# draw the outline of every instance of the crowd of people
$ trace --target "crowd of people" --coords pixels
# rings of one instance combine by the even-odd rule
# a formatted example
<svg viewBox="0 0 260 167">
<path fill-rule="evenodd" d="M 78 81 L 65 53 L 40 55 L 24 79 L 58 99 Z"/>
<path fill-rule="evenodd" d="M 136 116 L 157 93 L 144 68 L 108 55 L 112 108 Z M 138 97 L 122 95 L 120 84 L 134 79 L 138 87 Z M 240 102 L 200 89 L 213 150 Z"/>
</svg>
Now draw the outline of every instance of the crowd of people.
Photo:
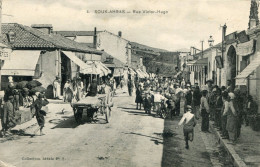
<svg viewBox="0 0 260 167">
<path fill-rule="evenodd" d="M 47 113 L 43 107 L 49 103 L 45 95 L 45 91 L 29 90 L 28 85 L 21 89 L 17 89 L 17 83 L 16 86 L 12 80 L 11 80 L 8 85 L 4 92 L 3 102 L 2 100 L 1 103 L 3 106 L 1 109 L 1 120 L 2 128 L 1 132 L 2 136 L 12 135 L 11 129 L 16 126 L 19 122 L 17 116 L 22 108 L 26 108 L 31 111 L 33 118 L 35 115 L 39 127 L 35 130 L 34 134 L 37 134 L 38 131 L 40 131 L 40 135 L 44 135 L 43 129 L 45 122 L 44 116 L 45 117 Z M 91 82 L 86 86 L 84 86 L 81 78 L 77 77 L 72 80 L 67 80 L 63 88 L 63 98 L 64 102 L 70 102 L 68 103 L 75 102 L 80 100 L 86 96 L 95 96 L 99 93 L 101 94 L 105 94 L 108 92 L 114 92 L 111 94 L 115 94 L 115 79 L 112 77 L 108 77 L 104 79 L 100 79 L 99 85 L 97 79 L 98 78 L 93 78 Z M 53 83 L 53 99 L 61 99 L 61 85 L 60 78 L 57 76 Z"/>
<path fill-rule="evenodd" d="M 246 127 L 249 124 L 248 115 L 257 112 L 257 105 L 251 96 L 237 88 L 234 89 L 231 85 L 231 81 L 229 79 L 228 82 L 227 87 L 223 86 L 221 87 L 214 85 L 212 80 L 208 80 L 205 85 L 200 88 L 197 82 L 193 85 L 188 81 L 175 79 L 161 78 L 158 77 L 141 79 L 133 79 L 129 76 L 128 85 L 129 96 L 131 96 L 134 85 L 136 89 L 136 109 L 140 110 L 142 105 L 146 113 L 150 113 L 154 111 L 158 117 L 161 109 L 165 106 L 170 112 L 170 117 L 179 116 L 181 109 L 184 113 L 188 112 L 189 114 L 183 116 L 187 123 L 181 118 L 180 124 L 184 123 L 184 129 L 188 127 L 191 127 L 187 121 L 194 120 L 191 124 L 195 126 L 197 120 L 201 119 L 201 132 L 210 133 L 209 128 L 209 120 L 213 121 L 213 126 L 219 131 L 224 139 L 229 139 L 233 145 L 235 144 L 240 135 L 241 126 L 244 122 Z M 193 139 L 193 130 L 188 128 L 188 132 L 184 130 L 186 144 L 186 148 L 188 148 L 188 138 Z M 191 119 L 191 113 L 195 118 Z M 183 104 L 181 108 L 181 100 Z"/>
<path fill-rule="evenodd" d="M 20 109 L 21 110 L 28 108 L 32 113 L 33 118 L 35 116 L 39 126 L 34 133 L 36 134 L 40 129 L 40 135 L 44 135 L 42 131 L 44 126 L 45 121 L 44 116 L 46 116 L 46 111 L 43 110 L 43 106 L 45 106 L 49 103 L 44 94 L 44 92 L 39 92 L 31 91 L 30 92 L 28 88 L 22 88 L 24 89 L 18 91 L 17 89 L 11 81 L 5 91 L 5 92 L 3 100 L 3 108 L 1 108 L 1 119 L 2 127 L 1 134 L 2 136 L 11 135 L 11 129 L 16 126 L 18 122 L 17 117 L 17 112 L 19 116 Z"/>
</svg>

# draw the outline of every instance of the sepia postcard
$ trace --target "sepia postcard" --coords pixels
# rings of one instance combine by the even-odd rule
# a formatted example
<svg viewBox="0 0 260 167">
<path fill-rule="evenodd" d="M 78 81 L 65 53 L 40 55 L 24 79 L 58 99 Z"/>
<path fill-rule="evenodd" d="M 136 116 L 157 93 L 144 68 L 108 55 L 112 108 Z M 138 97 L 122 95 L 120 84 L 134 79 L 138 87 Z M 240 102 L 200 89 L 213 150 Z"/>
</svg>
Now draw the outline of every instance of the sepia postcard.
<svg viewBox="0 0 260 167">
<path fill-rule="evenodd" d="M 259 0 L 96 0 L 0 0 L 0 123 L 0 167 L 171 167 L 211 167 L 216 166 L 231 167 L 260 166 L 260 43 Z"/>
</svg>

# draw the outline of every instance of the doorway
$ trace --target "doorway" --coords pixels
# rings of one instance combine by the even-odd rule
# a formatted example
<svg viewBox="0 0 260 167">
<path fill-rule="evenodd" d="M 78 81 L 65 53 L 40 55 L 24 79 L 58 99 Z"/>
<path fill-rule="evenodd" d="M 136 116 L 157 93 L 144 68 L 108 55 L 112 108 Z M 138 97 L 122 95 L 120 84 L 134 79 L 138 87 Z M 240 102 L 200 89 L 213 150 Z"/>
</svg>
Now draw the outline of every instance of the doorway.
<svg viewBox="0 0 260 167">
<path fill-rule="evenodd" d="M 61 51 L 61 95 L 63 95 L 63 89 L 65 84 L 68 79 L 71 79 L 71 62 L 69 58 L 63 53 Z"/>
<path fill-rule="evenodd" d="M 232 88 L 235 88 L 235 78 L 237 74 L 236 55 L 236 51 L 234 46 L 232 44 L 229 48 L 228 52 L 227 53 L 227 81 L 228 79 L 231 80 L 231 84 Z"/>
</svg>

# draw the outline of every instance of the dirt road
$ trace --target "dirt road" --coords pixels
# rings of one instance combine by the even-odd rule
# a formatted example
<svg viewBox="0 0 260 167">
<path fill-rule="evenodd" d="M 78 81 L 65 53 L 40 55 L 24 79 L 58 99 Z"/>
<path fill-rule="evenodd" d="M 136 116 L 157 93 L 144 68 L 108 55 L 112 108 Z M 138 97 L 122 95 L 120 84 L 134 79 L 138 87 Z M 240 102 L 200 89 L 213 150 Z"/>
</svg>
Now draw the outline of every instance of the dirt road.
<svg viewBox="0 0 260 167">
<path fill-rule="evenodd" d="M 0 139 L 0 160 L 5 163 L 11 164 L 18 167 L 36 167 L 40 166 L 44 167 L 61 166 L 68 167 L 73 166 L 77 167 L 116 166 L 120 167 L 125 166 L 144 166 L 148 167 L 167 166 L 212 166 L 212 157 L 205 145 L 198 129 L 195 132 L 195 139 L 191 146 L 190 150 L 185 150 L 182 132 L 182 128 L 177 126 L 179 118 L 164 121 L 163 119 L 145 114 L 143 110 L 135 110 L 134 97 L 129 97 L 126 93 L 120 94 L 115 97 L 111 123 L 107 124 L 105 122 L 104 117 L 99 116 L 99 121 L 92 123 L 88 123 L 83 119 L 84 124 L 78 126 L 74 119 L 71 107 L 67 104 L 49 104 L 50 113 L 46 119 L 46 126 L 43 132 L 47 135 L 30 137 L 30 135 L 37 126 L 37 123 L 25 130 L 27 134 L 18 135 L 5 139 Z"/>
</svg>

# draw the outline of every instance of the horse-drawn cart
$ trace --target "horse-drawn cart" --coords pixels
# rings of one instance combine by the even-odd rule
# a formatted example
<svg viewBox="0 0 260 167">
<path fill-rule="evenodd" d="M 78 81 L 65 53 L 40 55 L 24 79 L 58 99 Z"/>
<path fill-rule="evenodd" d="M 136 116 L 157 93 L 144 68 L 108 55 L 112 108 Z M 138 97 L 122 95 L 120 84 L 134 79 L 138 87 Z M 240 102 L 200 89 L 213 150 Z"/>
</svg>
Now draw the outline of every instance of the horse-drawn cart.
<svg viewBox="0 0 260 167">
<path fill-rule="evenodd" d="M 100 113 L 101 115 L 105 115 L 105 119 L 107 123 L 109 123 L 111 115 L 111 110 L 109 106 L 107 105 L 106 100 L 106 94 L 99 94 L 96 96 L 88 96 L 81 99 L 80 101 L 72 103 L 71 104 L 72 107 L 74 112 L 74 115 L 76 122 L 80 124 L 82 121 L 83 112 L 87 112 L 87 116 L 92 122 L 94 114 Z"/>
</svg>

